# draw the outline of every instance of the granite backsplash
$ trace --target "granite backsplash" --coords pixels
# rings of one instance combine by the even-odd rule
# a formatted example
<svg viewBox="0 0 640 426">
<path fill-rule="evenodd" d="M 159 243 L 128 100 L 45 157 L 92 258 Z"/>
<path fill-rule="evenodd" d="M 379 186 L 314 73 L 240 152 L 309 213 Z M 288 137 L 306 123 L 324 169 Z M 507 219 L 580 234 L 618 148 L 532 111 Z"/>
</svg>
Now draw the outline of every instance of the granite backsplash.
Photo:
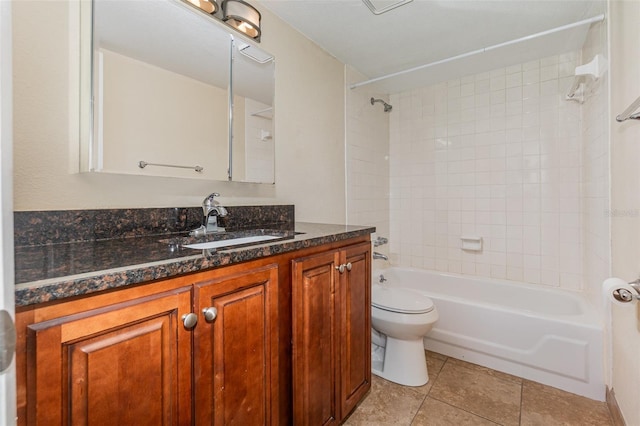
<svg viewBox="0 0 640 426">
<path fill-rule="evenodd" d="M 157 208 L 123 209 L 46 211 L 14 212 L 14 243 L 16 247 L 56 244 L 169 234 L 187 232 L 200 226 L 202 219 L 202 209 L 198 207 L 185 207 L 181 208 Z M 295 223 L 295 212 L 294 205 L 269 205 L 265 206 L 225 206 L 228 212 L 227 216 L 218 220 L 229 231 L 256 229 L 293 230 Z"/>
</svg>

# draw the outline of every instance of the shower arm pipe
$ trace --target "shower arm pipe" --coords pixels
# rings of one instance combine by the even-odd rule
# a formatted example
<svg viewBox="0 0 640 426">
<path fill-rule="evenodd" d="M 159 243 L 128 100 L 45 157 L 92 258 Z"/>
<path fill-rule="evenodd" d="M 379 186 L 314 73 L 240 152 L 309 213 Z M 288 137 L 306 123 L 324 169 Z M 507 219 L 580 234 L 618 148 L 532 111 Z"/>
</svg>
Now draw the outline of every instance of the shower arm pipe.
<svg viewBox="0 0 640 426">
<path fill-rule="evenodd" d="M 359 87 L 406 74 L 425 69 L 435 66 L 483 53 L 500 48 L 527 41 L 566 30 L 603 21 L 605 17 L 604 13 L 596 16 L 569 24 L 516 39 L 482 48 L 451 57 L 415 67 L 378 77 L 350 85 L 350 89 L 355 89 Z"/>
<path fill-rule="evenodd" d="M 381 99 L 376 99 L 373 97 L 371 97 L 370 101 L 371 105 L 375 105 L 375 103 L 382 103 L 384 107 L 384 112 L 390 112 L 392 109 L 392 105 L 388 104 L 388 103 Z"/>
</svg>

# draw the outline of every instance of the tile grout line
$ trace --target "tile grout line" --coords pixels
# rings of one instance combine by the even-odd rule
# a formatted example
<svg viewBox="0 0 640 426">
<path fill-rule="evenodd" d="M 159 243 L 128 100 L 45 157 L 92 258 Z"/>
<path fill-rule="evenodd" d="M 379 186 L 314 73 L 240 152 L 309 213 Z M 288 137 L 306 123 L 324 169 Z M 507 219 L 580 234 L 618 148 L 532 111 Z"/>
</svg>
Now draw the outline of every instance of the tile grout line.
<svg viewBox="0 0 640 426">
<path fill-rule="evenodd" d="M 520 385 L 521 390 L 520 395 L 519 414 L 519 423 L 517 424 L 521 425 L 522 423 L 523 400 L 524 384 L 524 379 L 522 379 Z"/>
<path fill-rule="evenodd" d="M 439 402 L 449 406 L 457 410 L 462 411 L 476 417 L 483 419 L 492 423 L 499 426 L 504 426 L 504 425 L 493 420 L 485 417 L 476 413 L 467 410 L 451 404 L 451 403 L 441 400 L 435 397 L 432 397 L 432 399 Z"/>
<path fill-rule="evenodd" d="M 443 363 L 443 364 L 435 378 L 434 378 L 430 388 L 429 389 L 425 394 L 423 399 L 417 410 L 411 420 L 409 424 L 409 426 L 411 426 L 415 420 L 417 416 L 429 395 L 431 391 L 435 385 L 441 372 L 449 358 L 450 357 L 446 357 L 446 358 Z M 426 359 L 425 357 L 425 361 L 426 363 Z"/>
<path fill-rule="evenodd" d="M 440 391 L 440 386 L 446 386 L 448 375 L 442 376 L 443 370 L 448 369 L 447 365 L 452 364 L 452 367 L 447 370 L 449 373 L 453 373 L 452 369 L 457 370 L 459 367 L 464 370 L 475 371 L 475 369 L 469 367 L 467 361 L 461 360 L 461 364 L 457 365 L 457 359 L 451 357 L 443 356 L 441 355 L 436 359 L 438 364 L 442 362 L 436 374 L 432 374 L 430 378 L 430 385 L 424 394 L 418 393 L 417 398 L 413 400 L 418 404 L 418 409 L 411 414 L 411 410 L 405 410 L 403 417 L 408 420 L 408 426 L 417 426 L 421 423 L 417 419 L 419 414 L 426 403 L 426 399 L 430 398 L 439 404 L 443 404 L 442 408 L 456 416 L 467 415 L 476 418 L 478 422 L 481 419 L 492 425 L 499 426 L 506 426 L 502 421 L 508 419 L 493 419 L 481 414 L 469 410 L 467 404 L 462 404 L 462 406 L 458 406 L 456 401 L 448 402 L 446 395 L 442 394 L 441 397 L 445 397 L 445 400 L 441 400 L 438 396 L 441 392 L 436 392 L 434 397 L 431 396 L 431 393 L 437 385 Z M 518 418 L 518 423 L 513 424 L 522 426 L 524 419 L 524 384 L 533 383 L 526 379 L 516 376 L 511 376 L 517 379 L 520 387 L 520 394 L 518 406 L 519 407 Z M 546 385 L 540 384 L 540 394 L 548 395 L 552 397 L 555 395 L 554 389 Z M 606 420 L 604 423 L 610 424 L 612 416 L 608 406 L 604 405 L 606 408 L 605 412 Z M 532 405 L 529 398 L 528 413 L 539 413 L 540 410 Z M 482 368 L 475 373 L 489 373 L 498 371 L 480 366 Z M 425 411 L 422 415 L 427 417 L 427 422 L 429 422 L 430 415 Z M 493 378 L 501 380 L 506 379 L 500 376 L 494 376 L 490 374 Z M 528 388 L 530 393 L 537 394 L 530 388 Z M 431 373 L 436 373 L 435 367 Z M 510 379 L 506 381 L 513 383 Z M 450 407 L 445 409 L 444 406 Z M 443 385 L 438 384 L 443 382 Z M 545 408 L 542 408 L 543 413 Z M 599 416 L 603 413 L 598 413 Z M 567 417 L 563 415 L 562 418 Z M 487 414 L 492 415 L 492 413 Z M 411 418 L 406 417 L 411 416 Z"/>
<path fill-rule="evenodd" d="M 427 398 L 430 391 L 425 394 L 425 395 L 409 423 L 409 426 L 411 426 L 415 420 L 423 405 Z"/>
<path fill-rule="evenodd" d="M 499 426 L 503 426 L 502 424 L 478 414 L 467 410 L 463 408 L 455 406 L 448 402 L 439 399 L 435 397 L 432 397 L 433 400 L 437 401 L 455 409 L 465 412 L 473 416 L 486 420 Z M 440 376 L 440 374 L 445 367 L 447 363 L 451 358 L 447 356 L 442 366 L 439 371 L 437 376 L 428 392 L 427 393 L 424 400 L 428 397 L 435 386 L 437 381 Z M 417 415 L 417 411 L 415 416 L 413 418 L 411 424 L 413 424 L 413 421 Z M 467 367 L 461 366 L 465 369 Z"/>
</svg>

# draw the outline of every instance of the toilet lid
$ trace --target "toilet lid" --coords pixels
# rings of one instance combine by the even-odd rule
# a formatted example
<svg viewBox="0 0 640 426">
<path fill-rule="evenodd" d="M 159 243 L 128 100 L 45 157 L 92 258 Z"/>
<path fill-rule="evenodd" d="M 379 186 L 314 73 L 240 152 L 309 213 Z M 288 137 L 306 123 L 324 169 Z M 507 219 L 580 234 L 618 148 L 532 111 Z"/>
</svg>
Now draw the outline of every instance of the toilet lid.
<svg viewBox="0 0 640 426">
<path fill-rule="evenodd" d="M 413 313 L 413 314 L 430 312 L 434 309 L 434 305 L 431 299 L 416 292 L 408 289 L 383 287 L 375 283 L 372 287 L 372 306 L 385 310 L 393 312 L 406 313 Z"/>
</svg>

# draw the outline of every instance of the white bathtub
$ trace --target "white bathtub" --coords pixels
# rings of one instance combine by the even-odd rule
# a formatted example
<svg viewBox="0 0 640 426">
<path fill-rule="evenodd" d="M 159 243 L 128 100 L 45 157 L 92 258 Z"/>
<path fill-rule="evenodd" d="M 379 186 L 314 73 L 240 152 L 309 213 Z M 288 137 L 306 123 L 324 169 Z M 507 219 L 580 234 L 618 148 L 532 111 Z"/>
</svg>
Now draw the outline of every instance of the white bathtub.
<svg viewBox="0 0 640 426">
<path fill-rule="evenodd" d="M 440 316 L 439 320 L 425 339 L 425 347 L 432 351 L 528 379 L 601 401 L 606 397 L 603 372 L 603 330 L 602 321 L 596 312 L 580 294 L 507 281 L 438 273 L 411 268 L 391 268 L 373 272 L 373 280 L 378 283 L 381 272 L 387 280 L 386 285 L 414 289 L 433 299 Z"/>
</svg>

